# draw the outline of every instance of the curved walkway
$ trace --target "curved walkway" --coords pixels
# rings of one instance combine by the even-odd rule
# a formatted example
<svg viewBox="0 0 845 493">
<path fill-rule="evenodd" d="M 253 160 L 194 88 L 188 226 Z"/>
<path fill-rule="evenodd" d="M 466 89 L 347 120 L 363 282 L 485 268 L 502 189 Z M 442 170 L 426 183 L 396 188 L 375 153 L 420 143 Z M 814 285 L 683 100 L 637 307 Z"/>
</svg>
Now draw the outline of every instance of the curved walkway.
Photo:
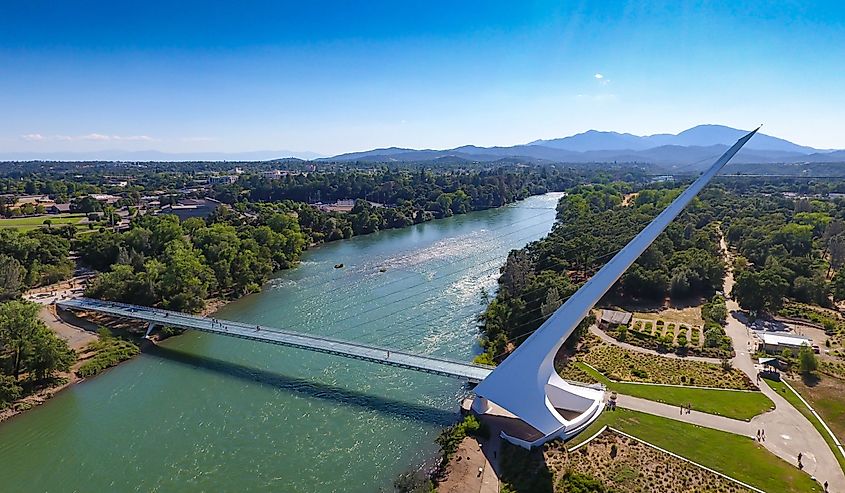
<svg viewBox="0 0 845 493">
<path fill-rule="evenodd" d="M 794 407 L 779 394 L 763 383 L 759 389 L 775 403 L 774 410 L 753 418 L 750 424 L 754 432 L 758 429 L 764 429 L 767 439 L 763 444 L 772 452 L 792 464 L 797 464 L 797 455 L 801 453 L 805 471 L 814 476 L 822 483 L 828 481 L 830 485 L 829 492 L 845 493 L 845 475 L 827 443 L 815 427 Z M 728 298 L 726 303 L 729 314 L 725 331 L 732 340 L 736 356 L 731 361 L 734 367 L 744 372 L 755 382 L 757 377 L 751 352 L 753 337 L 750 330 L 736 315 L 740 313 L 738 304 L 735 300 Z M 725 294 L 729 293 L 734 283 L 733 271 L 729 268 L 724 280 Z M 723 238 L 721 245 L 730 266 L 730 261 L 725 243 Z"/>
<path fill-rule="evenodd" d="M 590 332 L 598 337 L 603 341 L 631 351 L 654 355 L 662 357 L 716 364 L 720 364 L 721 360 L 717 358 L 694 356 L 680 356 L 674 353 L 662 353 L 651 349 L 645 348 L 620 341 L 612 337 L 602 330 L 594 324 L 590 326 Z"/>
<path fill-rule="evenodd" d="M 619 407 L 642 412 L 718 430 L 754 438 L 756 431 L 759 427 L 752 424 L 754 422 L 748 422 L 693 410 L 689 415 L 685 412 L 681 414 L 678 406 L 658 402 L 617 393 L 617 403 Z"/>
</svg>

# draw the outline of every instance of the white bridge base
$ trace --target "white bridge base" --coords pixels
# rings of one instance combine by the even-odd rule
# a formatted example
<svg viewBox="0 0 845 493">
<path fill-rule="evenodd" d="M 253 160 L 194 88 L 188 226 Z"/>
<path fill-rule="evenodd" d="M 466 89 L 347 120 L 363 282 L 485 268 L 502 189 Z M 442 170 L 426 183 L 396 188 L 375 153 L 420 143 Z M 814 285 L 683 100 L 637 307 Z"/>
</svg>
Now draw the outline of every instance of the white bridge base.
<svg viewBox="0 0 845 493">
<path fill-rule="evenodd" d="M 604 402 L 605 392 L 604 387 L 599 384 L 591 386 L 571 383 L 563 380 L 555 374 L 547 386 L 547 397 L 560 424 L 558 428 L 549 433 L 543 433 L 507 410 L 483 397 L 477 396 L 472 403 L 471 410 L 476 414 L 499 422 L 502 428 L 498 434 L 501 438 L 515 445 L 528 449 L 539 446 L 551 440 L 558 439 L 566 440 L 580 433 L 599 417 L 605 406 Z"/>
</svg>

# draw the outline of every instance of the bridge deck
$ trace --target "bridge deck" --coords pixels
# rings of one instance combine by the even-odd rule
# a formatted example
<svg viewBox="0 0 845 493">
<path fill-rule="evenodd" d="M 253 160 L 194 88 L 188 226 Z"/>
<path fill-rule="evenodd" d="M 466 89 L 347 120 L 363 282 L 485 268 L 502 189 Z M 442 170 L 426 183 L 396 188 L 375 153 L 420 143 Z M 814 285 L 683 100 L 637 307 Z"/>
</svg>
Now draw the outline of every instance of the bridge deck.
<svg viewBox="0 0 845 493">
<path fill-rule="evenodd" d="M 454 378 L 466 380 L 472 383 L 478 383 L 491 373 L 492 367 L 471 364 L 444 358 L 418 355 L 402 351 L 397 351 L 387 348 L 344 341 L 332 338 L 295 332 L 281 329 L 197 316 L 155 308 L 83 298 L 58 301 L 57 306 L 66 309 L 92 311 L 118 317 L 142 320 L 149 323 L 202 331 L 210 333 L 330 354 Z"/>
</svg>

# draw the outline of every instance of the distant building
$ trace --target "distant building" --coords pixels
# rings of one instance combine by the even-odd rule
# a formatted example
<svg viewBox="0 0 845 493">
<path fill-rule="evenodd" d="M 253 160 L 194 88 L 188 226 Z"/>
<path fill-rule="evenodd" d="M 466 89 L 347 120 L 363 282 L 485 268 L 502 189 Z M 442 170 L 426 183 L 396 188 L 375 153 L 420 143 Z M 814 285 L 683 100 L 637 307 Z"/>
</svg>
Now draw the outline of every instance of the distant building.
<svg viewBox="0 0 845 493">
<path fill-rule="evenodd" d="M 101 203 L 108 204 L 113 204 L 119 201 L 121 197 L 117 196 L 108 194 L 90 194 L 89 197 Z"/>
<path fill-rule="evenodd" d="M 326 204 L 318 203 L 313 205 L 322 211 L 331 212 L 350 212 L 353 208 L 355 203 L 355 199 L 339 199 L 333 204 Z"/>
<path fill-rule="evenodd" d="M 764 332 L 757 335 L 761 342 L 759 348 L 765 352 L 773 354 L 779 353 L 786 349 L 793 351 L 797 351 L 803 346 L 807 346 L 812 348 L 812 340 L 809 338 L 792 334 L 776 334 Z"/>
<path fill-rule="evenodd" d="M 237 181 L 238 177 L 237 175 L 221 175 L 219 176 L 212 176 L 208 178 L 208 184 L 213 185 L 222 184 L 226 185 L 233 184 Z"/>
<path fill-rule="evenodd" d="M 268 170 L 270 171 L 265 171 L 261 174 L 265 179 L 274 180 L 280 179 L 283 175 L 282 171 L 278 170 Z"/>
<path fill-rule="evenodd" d="M 54 204 L 54 200 L 50 199 L 48 195 L 24 195 L 22 196 L 17 196 L 13 205 L 12 208 L 19 208 L 25 205 L 30 204 L 35 206 L 40 205 L 47 207 L 49 207 Z"/>
<path fill-rule="evenodd" d="M 612 326 L 622 325 L 626 326 L 630 324 L 632 317 L 632 313 L 621 311 L 609 310 L 603 309 L 599 319 L 599 326 L 602 328 L 608 328 Z"/>
<path fill-rule="evenodd" d="M 70 211 L 71 204 L 67 203 L 63 204 L 54 204 L 46 209 L 51 214 L 60 214 L 69 213 Z"/>
<path fill-rule="evenodd" d="M 204 199 L 185 199 L 180 201 L 174 205 L 167 205 L 161 208 L 159 213 L 164 214 L 172 214 L 177 216 L 181 221 L 193 217 L 199 217 L 204 218 L 210 215 L 216 209 L 220 202 L 209 198 Z"/>
</svg>

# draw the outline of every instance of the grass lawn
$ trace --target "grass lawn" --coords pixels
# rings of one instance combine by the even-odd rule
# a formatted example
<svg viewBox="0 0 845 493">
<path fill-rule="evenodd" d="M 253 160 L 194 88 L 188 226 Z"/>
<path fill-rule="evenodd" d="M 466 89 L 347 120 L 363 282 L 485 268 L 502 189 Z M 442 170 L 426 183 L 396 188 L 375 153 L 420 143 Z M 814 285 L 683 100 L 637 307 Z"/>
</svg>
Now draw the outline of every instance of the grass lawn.
<svg viewBox="0 0 845 493">
<path fill-rule="evenodd" d="M 822 491 L 821 486 L 808 475 L 782 460 L 750 438 L 634 411 L 622 409 L 603 412 L 599 419 L 572 441 L 567 443 L 568 447 L 575 446 L 577 440 L 586 440 L 603 426 L 608 425 L 669 451 L 770 493 L 782 493 Z"/>
<path fill-rule="evenodd" d="M 24 232 L 38 228 L 45 227 L 43 221 L 49 219 L 53 226 L 59 226 L 65 224 L 77 224 L 86 217 L 84 214 L 57 214 L 55 215 L 47 215 L 31 217 L 4 219 L 0 219 L 0 228 L 12 228 Z"/>
<path fill-rule="evenodd" d="M 816 417 L 810 411 L 793 392 L 790 391 L 783 382 L 777 382 L 766 379 L 764 380 L 770 387 L 781 395 L 807 418 L 820 433 L 836 457 L 841 467 L 845 472 L 845 459 L 839 451 L 832 439 Z M 816 409 L 825 419 L 828 425 L 833 429 L 831 422 L 827 418 L 820 409 Z M 839 405 L 843 406 L 842 395 L 839 398 Z M 811 404 L 815 409 L 815 402 Z M 807 395 L 802 395 L 806 399 Z M 836 424 L 841 427 L 841 423 Z"/>
<path fill-rule="evenodd" d="M 825 375 L 822 375 L 818 381 L 809 385 L 800 380 L 790 380 L 790 385 L 801 394 L 828 424 L 841 443 L 845 443 L 845 380 L 840 379 Z"/>
<path fill-rule="evenodd" d="M 702 389 L 616 382 L 610 380 L 600 373 L 581 363 L 575 363 L 583 371 L 617 393 L 650 400 L 676 406 L 692 404 L 693 409 L 697 411 L 746 421 L 771 409 L 774 405 L 770 399 L 760 392 Z"/>
</svg>

